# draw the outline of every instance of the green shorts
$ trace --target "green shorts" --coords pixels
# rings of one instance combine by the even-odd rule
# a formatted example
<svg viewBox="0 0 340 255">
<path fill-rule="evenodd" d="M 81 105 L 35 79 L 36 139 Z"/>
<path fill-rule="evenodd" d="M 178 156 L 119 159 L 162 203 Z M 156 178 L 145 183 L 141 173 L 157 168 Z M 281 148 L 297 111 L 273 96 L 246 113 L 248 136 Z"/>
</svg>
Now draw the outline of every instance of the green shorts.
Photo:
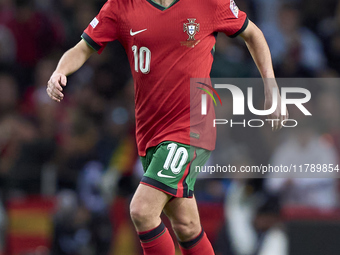
<svg viewBox="0 0 340 255">
<path fill-rule="evenodd" d="M 143 168 L 145 173 L 141 181 L 142 184 L 150 186 L 175 197 L 186 197 L 190 198 L 193 197 L 194 186 L 198 172 L 194 171 L 196 166 L 203 166 L 210 157 L 211 151 L 171 141 L 165 141 L 154 147 L 149 148 L 147 151 L 146 156 L 141 157 Z"/>
</svg>

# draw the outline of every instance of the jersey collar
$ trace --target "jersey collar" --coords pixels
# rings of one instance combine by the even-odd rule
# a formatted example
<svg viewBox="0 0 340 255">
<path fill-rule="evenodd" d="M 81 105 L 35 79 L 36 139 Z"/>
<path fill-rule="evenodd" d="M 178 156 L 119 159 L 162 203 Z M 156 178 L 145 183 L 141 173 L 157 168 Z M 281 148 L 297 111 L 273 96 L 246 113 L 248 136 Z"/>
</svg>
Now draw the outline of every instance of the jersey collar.
<svg viewBox="0 0 340 255">
<path fill-rule="evenodd" d="M 157 3 L 152 0 L 147 0 L 147 3 L 148 1 L 151 5 L 160 10 L 163 11 L 168 9 L 174 5 L 178 2 L 179 2 L 179 0 L 175 0 L 167 7 L 165 7 Z"/>
</svg>

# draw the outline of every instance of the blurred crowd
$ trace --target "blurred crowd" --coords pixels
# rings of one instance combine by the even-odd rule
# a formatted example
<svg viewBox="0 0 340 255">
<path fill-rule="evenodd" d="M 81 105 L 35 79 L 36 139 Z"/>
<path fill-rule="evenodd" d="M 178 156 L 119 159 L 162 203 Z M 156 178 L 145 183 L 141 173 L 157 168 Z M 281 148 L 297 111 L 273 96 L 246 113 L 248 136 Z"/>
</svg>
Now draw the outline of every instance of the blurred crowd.
<svg viewBox="0 0 340 255">
<path fill-rule="evenodd" d="M 106 0 L 0 0 L 0 202 L 0 251 L 4 251 L 7 224 L 6 219 L 6 203 L 12 199 L 36 194 L 57 197 L 57 208 L 54 219 L 54 237 L 52 254 L 108 254 L 114 222 L 109 219 L 109 205 L 118 197 L 130 198 L 139 180 L 141 173 L 134 137 L 134 90 L 128 62 L 123 47 L 117 42 L 110 43 L 101 55 L 95 55 L 76 73 L 69 77 L 64 100 L 58 104 L 49 99 L 46 93 L 46 84 L 63 52 L 76 44 L 80 39 L 82 32 L 104 4 Z M 219 254 L 249 255 L 288 254 L 271 251 L 262 234 L 271 228 L 281 248 L 286 246 L 286 240 L 281 228 L 280 208 L 285 204 L 332 208 L 338 208 L 337 179 L 313 180 L 230 180 L 199 179 L 197 185 L 197 197 L 199 201 L 225 203 L 228 218 L 224 232 L 230 246 L 225 248 L 223 241 L 217 244 Z M 335 0 L 238 0 L 237 4 L 262 30 L 269 44 L 277 77 L 337 78 L 340 73 L 340 4 Z M 230 144 L 235 145 L 229 158 L 232 163 L 290 162 L 303 163 L 311 158 L 318 162 L 339 162 L 340 150 L 340 124 L 338 115 L 340 91 L 336 86 L 330 85 L 317 90 L 318 98 L 313 108 L 322 126 L 306 125 L 298 132 L 298 139 L 284 132 L 285 143 L 273 147 L 264 133 L 258 132 L 254 141 L 252 133 L 245 130 L 239 134 L 229 134 Z M 242 40 L 228 38 L 220 33 L 217 40 L 211 77 L 260 77 L 256 68 Z"/>
</svg>

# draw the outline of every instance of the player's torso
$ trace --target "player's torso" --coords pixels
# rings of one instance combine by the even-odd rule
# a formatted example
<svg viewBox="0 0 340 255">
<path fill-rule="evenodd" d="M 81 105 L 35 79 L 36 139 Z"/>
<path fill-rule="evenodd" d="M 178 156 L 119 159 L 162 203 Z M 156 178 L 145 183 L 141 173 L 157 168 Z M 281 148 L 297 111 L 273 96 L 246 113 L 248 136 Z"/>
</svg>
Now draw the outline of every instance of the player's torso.
<svg viewBox="0 0 340 255">
<path fill-rule="evenodd" d="M 131 70 L 135 83 L 136 134 L 140 154 L 144 153 L 146 148 L 156 146 L 160 141 L 170 140 L 188 144 L 190 128 L 190 78 L 199 77 L 209 77 L 211 66 L 213 59 L 212 50 L 215 43 L 213 14 L 215 10 L 211 0 L 180 0 L 174 3 L 168 8 L 163 10 L 150 0 L 116 0 L 120 3 L 119 10 L 119 40 L 125 48 L 130 64 Z"/>
</svg>

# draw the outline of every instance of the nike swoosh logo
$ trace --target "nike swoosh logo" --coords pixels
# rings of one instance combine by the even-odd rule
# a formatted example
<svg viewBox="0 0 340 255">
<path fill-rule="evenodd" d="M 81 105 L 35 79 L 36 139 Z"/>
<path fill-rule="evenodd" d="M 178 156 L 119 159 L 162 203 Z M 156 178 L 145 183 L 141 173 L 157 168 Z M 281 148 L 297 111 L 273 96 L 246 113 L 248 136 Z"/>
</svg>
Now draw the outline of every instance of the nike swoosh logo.
<svg viewBox="0 0 340 255">
<path fill-rule="evenodd" d="M 171 176 L 162 174 L 162 171 L 164 170 L 160 170 L 157 174 L 158 177 L 171 178 L 177 178 L 175 176 Z"/>
<path fill-rule="evenodd" d="M 142 32 L 146 31 L 147 29 L 140 30 L 135 32 L 132 32 L 132 29 L 130 29 L 130 35 L 133 36 Z"/>
</svg>

